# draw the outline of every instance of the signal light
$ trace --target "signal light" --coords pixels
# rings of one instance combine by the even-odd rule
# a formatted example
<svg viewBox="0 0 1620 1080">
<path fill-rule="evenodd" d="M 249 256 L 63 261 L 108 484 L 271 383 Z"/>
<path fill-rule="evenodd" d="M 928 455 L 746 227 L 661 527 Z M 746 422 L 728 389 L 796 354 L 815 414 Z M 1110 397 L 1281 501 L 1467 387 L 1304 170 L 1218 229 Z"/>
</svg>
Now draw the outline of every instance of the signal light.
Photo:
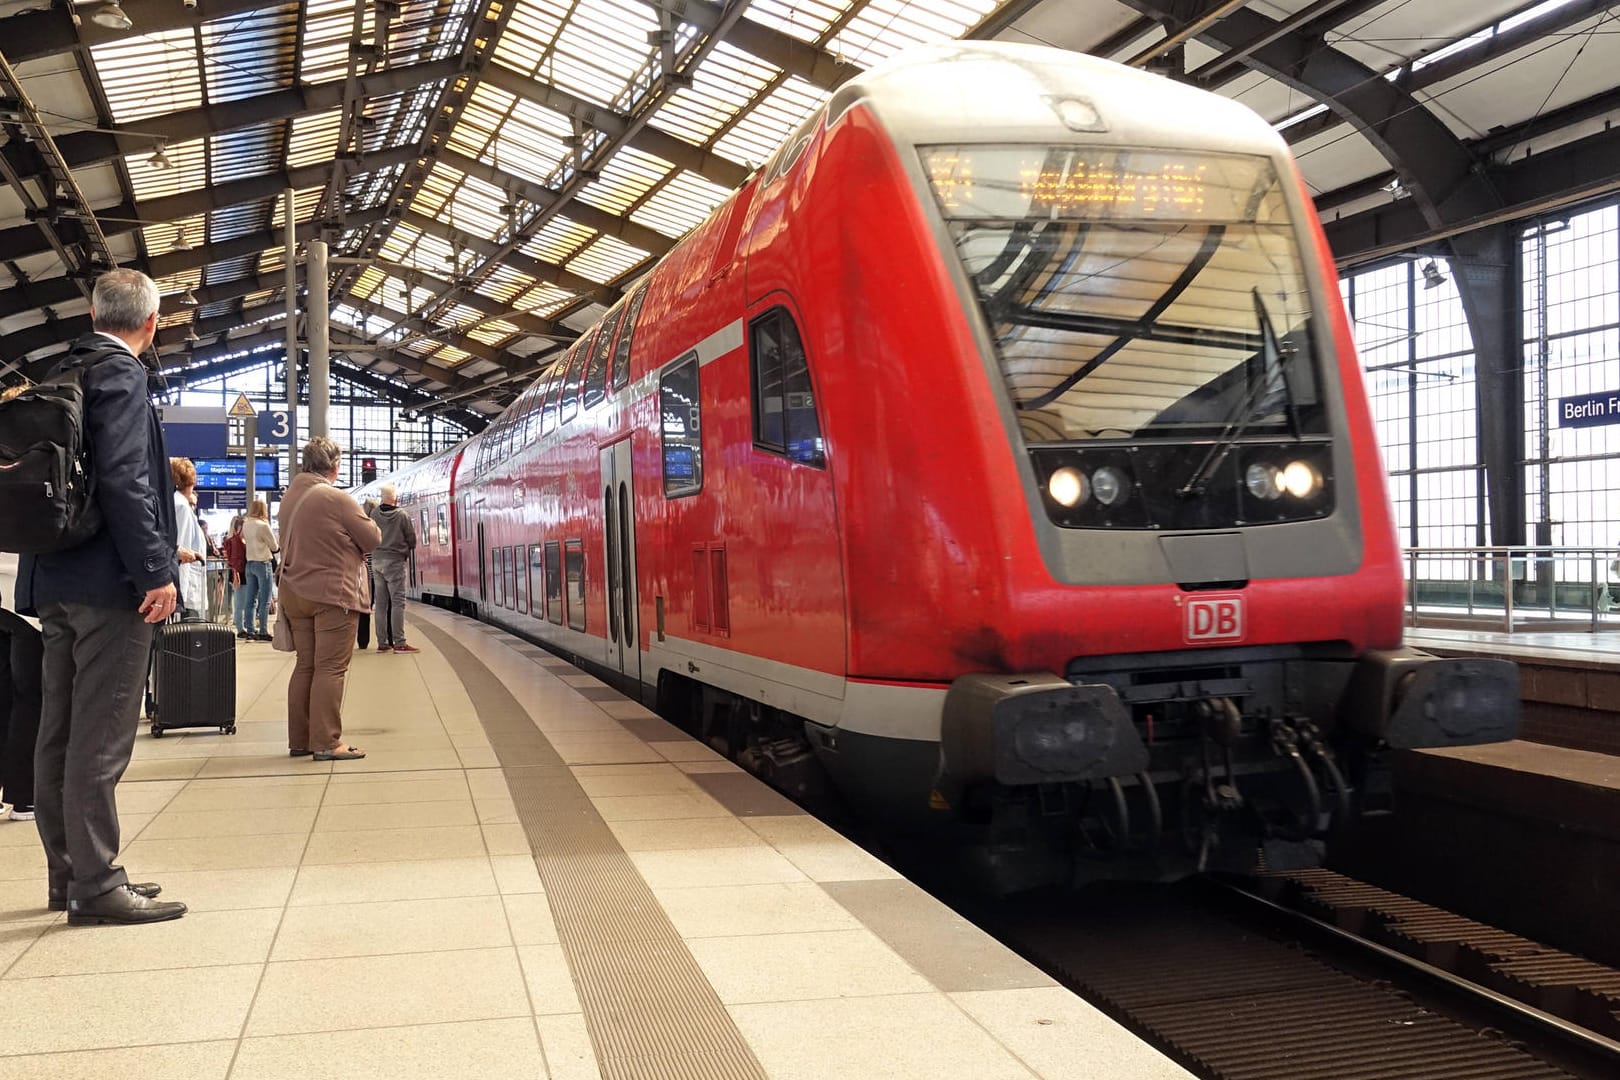
<svg viewBox="0 0 1620 1080">
<path fill-rule="evenodd" d="M 362 483 L 369 483 L 375 481 L 377 477 L 377 466 L 376 459 L 371 457 L 362 458 L 361 465 L 361 475 Z"/>
</svg>

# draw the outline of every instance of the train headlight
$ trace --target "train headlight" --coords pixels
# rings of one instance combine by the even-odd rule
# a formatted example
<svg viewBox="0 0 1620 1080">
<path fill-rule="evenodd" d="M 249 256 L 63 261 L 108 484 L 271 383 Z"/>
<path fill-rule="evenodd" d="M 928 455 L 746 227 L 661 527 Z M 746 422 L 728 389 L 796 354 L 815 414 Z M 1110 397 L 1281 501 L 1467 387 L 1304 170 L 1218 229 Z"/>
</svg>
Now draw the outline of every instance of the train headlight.
<svg viewBox="0 0 1620 1080">
<path fill-rule="evenodd" d="M 1065 466 L 1054 471 L 1048 479 L 1048 493 L 1055 502 L 1064 507 L 1071 508 L 1084 503 L 1087 499 L 1089 494 L 1085 476 L 1076 468 Z"/>
<path fill-rule="evenodd" d="M 1091 477 L 1092 487 L 1100 503 L 1106 506 L 1113 506 L 1125 496 L 1127 488 L 1126 479 L 1120 471 L 1110 466 L 1103 466 L 1095 471 Z"/>
<path fill-rule="evenodd" d="M 1322 490 L 1323 480 L 1321 473 L 1312 465 L 1303 461 L 1293 461 L 1283 468 L 1280 477 L 1280 488 L 1294 497 L 1302 499 L 1315 495 Z"/>
<path fill-rule="evenodd" d="M 1245 485 L 1249 493 L 1257 499 L 1269 501 L 1278 499 L 1283 492 L 1282 483 L 1282 471 L 1272 465 L 1264 463 L 1250 464 L 1245 473 Z"/>
</svg>

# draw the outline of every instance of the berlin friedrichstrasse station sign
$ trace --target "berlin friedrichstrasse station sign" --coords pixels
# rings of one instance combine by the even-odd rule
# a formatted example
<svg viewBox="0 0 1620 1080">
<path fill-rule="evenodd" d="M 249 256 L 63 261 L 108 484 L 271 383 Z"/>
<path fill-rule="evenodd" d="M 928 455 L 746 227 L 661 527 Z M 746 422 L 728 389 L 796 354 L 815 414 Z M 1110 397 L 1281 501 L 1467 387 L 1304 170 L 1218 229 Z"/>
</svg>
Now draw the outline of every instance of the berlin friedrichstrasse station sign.
<svg viewBox="0 0 1620 1080">
<path fill-rule="evenodd" d="M 1620 423 L 1620 391 L 1615 391 L 1559 398 L 1558 427 L 1588 427 Z"/>
</svg>

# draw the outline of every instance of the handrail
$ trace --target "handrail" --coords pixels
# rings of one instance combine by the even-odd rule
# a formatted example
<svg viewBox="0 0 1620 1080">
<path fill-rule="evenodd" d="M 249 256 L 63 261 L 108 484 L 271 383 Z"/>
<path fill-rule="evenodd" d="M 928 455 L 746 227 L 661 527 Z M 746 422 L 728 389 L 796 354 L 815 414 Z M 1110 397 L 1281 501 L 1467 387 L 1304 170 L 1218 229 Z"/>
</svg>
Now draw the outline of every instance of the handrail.
<svg viewBox="0 0 1620 1080">
<path fill-rule="evenodd" d="M 1512 633 L 1527 611 L 1545 611 L 1545 620 L 1574 629 L 1620 629 L 1620 546 L 1484 545 L 1460 547 L 1411 547 L 1402 552 L 1406 576 L 1406 624 L 1416 629 L 1424 618 L 1500 618 L 1502 631 Z"/>
</svg>

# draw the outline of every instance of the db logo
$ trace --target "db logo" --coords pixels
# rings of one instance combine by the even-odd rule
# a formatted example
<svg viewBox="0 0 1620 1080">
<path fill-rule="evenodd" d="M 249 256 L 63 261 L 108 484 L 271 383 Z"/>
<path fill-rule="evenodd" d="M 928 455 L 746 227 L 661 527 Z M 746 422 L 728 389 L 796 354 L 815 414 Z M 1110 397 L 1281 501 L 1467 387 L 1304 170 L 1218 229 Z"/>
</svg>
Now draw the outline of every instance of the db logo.
<svg viewBox="0 0 1620 1080">
<path fill-rule="evenodd" d="M 1185 640 L 1189 642 L 1240 640 L 1244 637 L 1243 597 L 1233 596 L 1187 599 L 1186 607 Z"/>
</svg>

